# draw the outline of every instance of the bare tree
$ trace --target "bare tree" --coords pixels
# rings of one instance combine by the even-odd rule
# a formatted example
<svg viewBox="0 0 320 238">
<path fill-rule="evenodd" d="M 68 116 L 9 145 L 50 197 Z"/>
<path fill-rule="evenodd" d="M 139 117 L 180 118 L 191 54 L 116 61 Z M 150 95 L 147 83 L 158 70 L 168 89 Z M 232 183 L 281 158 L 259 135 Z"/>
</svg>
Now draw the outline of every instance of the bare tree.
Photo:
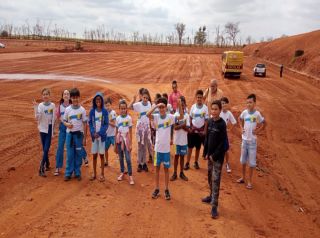
<svg viewBox="0 0 320 238">
<path fill-rule="evenodd" d="M 251 43 L 252 45 L 252 37 L 249 35 L 246 39 L 246 44 L 250 45 Z"/>
<path fill-rule="evenodd" d="M 240 31 L 239 26 L 239 22 L 234 23 L 230 22 L 228 22 L 225 26 L 225 31 L 228 36 L 228 37 L 232 42 L 234 47 L 235 45 L 236 47 L 237 36 Z"/>
<path fill-rule="evenodd" d="M 182 39 L 185 33 L 185 29 L 186 25 L 182 23 L 177 23 L 176 25 L 175 23 L 175 28 L 177 32 L 178 35 L 179 45 L 181 45 Z"/>
<path fill-rule="evenodd" d="M 197 44 L 201 45 L 201 46 L 206 42 L 207 38 L 206 26 L 202 26 L 204 27 L 200 27 L 198 31 L 197 31 L 195 36 L 194 39 L 194 43 Z"/>
</svg>

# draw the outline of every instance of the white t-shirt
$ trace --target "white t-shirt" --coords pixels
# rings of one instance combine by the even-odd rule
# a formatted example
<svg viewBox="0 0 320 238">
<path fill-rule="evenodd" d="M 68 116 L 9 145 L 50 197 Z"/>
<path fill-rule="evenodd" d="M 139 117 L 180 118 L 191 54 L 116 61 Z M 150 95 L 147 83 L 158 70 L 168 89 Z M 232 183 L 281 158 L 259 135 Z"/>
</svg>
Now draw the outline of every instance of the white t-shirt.
<svg viewBox="0 0 320 238">
<path fill-rule="evenodd" d="M 188 144 L 188 140 L 187 138 L 188 132 L 183 129 L 178 129 L 180 130 L 174 130 L 174 135 L 173 140 L 175 145 L 179 145 L 184 146 Z M 186 126 L 189 127 L 190 127 L 190 118 L 189 114 L 185 112 L 184 117 L 182 120 L 178 120 L 179 116 L 180 118 L 180 113 L 178 112 L 177 111 L 174 115 L 177 123 L 180 125 L 186 123 Z"/>
<path fill-rule="evenodd" d="M 115 136 L 116 131 L 116 127 L 109 124 L 108 128 L 106 132 L 107 137 Z M 112 121 L 114 121 L 115 122 L 117 117 L 116 112 L 113 110 L 112 109 L 109 113 L 108 111 L 109 123 Z"/>
<path fill-rule="evenodd" d="M 81 105 L 79 108 L 75 109 L 70 105 L 65 110 L 64 117 L 63 117 L 65 122 L 66 121 L 72 124 L 73 126 L 71 129 L 67 128 L 67 132 L 72 132 L 79 131 L 84 132 L 83 122 L 86 122 L 87 120 L 86 112 L 84 108 Z"/>
<path fill-rule="evenodd" d="M 49 103 L 49 105 L 45 105 L 43 102 L 43 111 L 45 115 L 46 119 L 47 120 L 49 125 L 51 125 L 52 124 L 53 116 L 55 108 L 55 105 L 53 103 Z"/>
<path fill-rule="evenodd" d="M 65 111 L 68 106 L 66 108 L 63 103 L 61 104 L 60 104 L 59 108 L 60 106 L 60 119 L 62 123 L 63 121 Z"/>
<path fill-rule="evenodd" d="M 204 126 L 206 119 L 207 121 L 209 117 L 208 114 L 208 109 L 206 105 L 204 103 L 201 108 L 198 108 L 197 104 L 195 104 L 191 107 L 190 112 L 190 116 L 192 119 L 192 125 L 197 128 L 201 128 Z"/>
<path fill-rule="evenodd" d="M 232 112 L 228 110 L 225 112 L 221 111 L 220 116 L 225 122 L 227 126 L 229 122 L 233 125 L 235 125 L 237 122 L 232 113 L 230 113 Z"/>
<path fill-rule="evenodd" d="M 244 120 L 244 131 L 242 134 L 242 139 L 247 141 L 256 140 L 257 136 L 252 133 L 255 131 L 257 124 L 258 123 L 262 123 L 264 122 L 264 118 L 262 116 L 259 111 L 255 110 L 254 112 L 248 112 L 247 108 L 246 110 L 243 111 L 240 116 L 241 119 Z"/>
<path fill-rule="evenodd" d="M 99 132 L 101 128 L 102 116 L 102 111 L 98 112 L 99 111 L 95 110 L 95 130 L 97 134 Z"/>
<path fill-rule="evenodd" d="M 175 119 L 174 115 L 170 114 L 166 114 L 165 118 L 161 118 L 160 114 L 154 114 L 153 116 L 154 120 L 154 124 L 156 128 L 156 133 L 155 150 L 156 152 L 165 153 L 169 153 L 170 151 L 171 129 L 172 125 L 174 125 L 175 121 Z"/>
<path fill-rule="evenodd" d="M 116 118 L 116 127 L 117 127 L 119 132 L 122 133 L 128 133 L 130 128 L 132 127 L 132 120 L 131 116 L 127 115 L 124 117 L 120 115 Z"/>
<path fill-rule="evenodd" d="M 133 104 L 133 109 L 134 111 L 139 113 L 137 124 L 139 123 L 148 124 L 149 124 L 149 119 L 146 115 L 147 113 L 151 108 L 151 102 L 150 104 L 149 100 L 145 106 L 142 101 L 138 102 Z"/>
</svg>

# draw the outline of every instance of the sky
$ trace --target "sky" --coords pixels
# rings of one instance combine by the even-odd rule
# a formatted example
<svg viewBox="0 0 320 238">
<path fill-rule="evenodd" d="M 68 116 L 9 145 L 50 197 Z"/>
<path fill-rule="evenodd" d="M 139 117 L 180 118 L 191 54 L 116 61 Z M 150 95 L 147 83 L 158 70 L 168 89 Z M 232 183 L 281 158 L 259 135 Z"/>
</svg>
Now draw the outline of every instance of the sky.
<svg viewBox="0 0 320 238">
<path fill-rule="evenodd" d="M 76 33 L 78 37 L 82 37 L 85 29 L 91 29 L 103 25 L 109 31 L 123 32 L 127 34 L 138 31 L 140 33 L 162 34 L 166 35 L 175 32 L 174 25 L 179 22 L 186 24 L 186 34 L 191 36 L 201 26 L 206 25 L 209 35 L 209 41 L 213 41 L 216 27 L 223 29 L 225 24 L 229 22 L 239 22 L 240 31 L 239 36 L 243 42 L 249 34 L 256 41 L 260 41 L 262 37 L 266 39 L 270 37 L 276 38 L 285 35 L 294 35 L 320 29 L 320 0 L 205 0 L 187 0 L 183 1 L 173 0 L 79 0 L 0 0 L 0 24 L 9 24 L 18 25 L 25 24 L 27 20 L 31 25 L 39 20 L 44 24 L 56 24 Z"/>
</svg>

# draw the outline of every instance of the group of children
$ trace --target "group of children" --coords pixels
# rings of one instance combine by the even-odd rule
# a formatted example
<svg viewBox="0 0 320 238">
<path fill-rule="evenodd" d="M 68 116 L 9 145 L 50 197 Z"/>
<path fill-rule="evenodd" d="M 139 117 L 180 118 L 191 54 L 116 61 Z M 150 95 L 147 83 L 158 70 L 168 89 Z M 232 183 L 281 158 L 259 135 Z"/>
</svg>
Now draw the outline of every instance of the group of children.
<svg viewBox="0 0 320 238">
<path fill-rule="evenodd" d="M 101 170 L 99 181 L 104 182 L 104 167 L 108 165 L 108 150 L 112 144 L 120 162 L 120 174 L 117 179 L 121 182 L 128 173 L 130 185 L 134 184 L 131 158 L 133 135 L 132 129 L 133 121 L 127 110 L 132 110 L 138 114 L 135 133 L 138 145 L 137 156 L 137 172 L 148 171 L 147 158 L 147 151 L 149 155 L 149 160 L 153 160 L 156 171 L 155 189 L 151 198 L 157 198 L 160 194 L 159 176 L 161 163 L 163 164 L 165 176 L 165 188 L 164 195 L 166 200 L 170 200 L 169 182 L 178 179 L 178 165 L 180 161 L 180 170 L 179 177 L 185 181 L 189 181 L 183 170 L 189 170 L 192 152 L 194 147 L 196 148 L 194 165 L 195 169 L 199 169 L 199 160 L 201 146 L 203 145 L 203 156 L 208 162 L 208 182 L 210 189 L 210 194 L 201 201 L 212 204 L 211 217 L 218 218 L 218 201 L 222 167 L 226 156 L 227 172 L 231 172 L 228 153 L 229 145 L 227 133 L 227 123 L 236 124 L 236 120 L 228 108 L 229 100 L 225 97 L 214 101 L 209 105 L 210 109 L 203 103 L 203 90 L 196 90 L 196 102 L 188 111 L 185 97 L 177 89 L 177 81 L 172 82 L 173 93 L 169 96 L 165 94 L 157 94 L 153 102 L 147 89 L 143 88 L 139 90 L 138 97 L 134 96 L 129 104 L 122 98 L 119 102 L 119 115 L 111 108 L 112 102 L 110 98 L 105 99 L 101 93 L 97 93 L 92 101 L 92 107 L 87 118 L 86 111 L 80 104 L 80 91 L 76 88 L 64 91 L 58 109 L 50 100 L 50 90 L 46 88 L 42 90 L 43 103 L 38 104 L 34 101 L 35 114 L 38 124 L 43 151 L 43 156 L 40 164 L 39 175 L 45 177 L 45 171 L 50 169 L 50 164 L 48 156 L 55 123 L 59 123 L 58 149 L 56 155 L 56 166 L 55 175 L 59 175 L 60 171 L 63 166 L 64 143 L 66 144 L 67 156 L 64 180 L 69 181 L 74 173 L 75 178 L 81 181 L 81 170 L 82 160 L 87 156 L 84 147 L 86 143 L 87 125 L 89 125 L 92 144 L 91 151 L 93 158 L 93 173 L 90 180 L 94 181 L 97 177 L 97 159 L 99 154 L 101 162 Z M 242 130 L 241 163 L 243 165 L 242 176 L 237 182 L 246 183 L 246 164 L 249 163 L 250 170 L 247 185 L 248 190 L 252 188 L 252 174 L 256 164 L 256 135 L 263 127 L 257 127 L 257 123 L 264 125 L 264 119 L 255 108 L 256 98 L 252 93 L 247 99 L 247 109 L 242 112 L 239 118 L 239 123 Z M 172 143 L 174 147 L 174 172 L 169 180 L 169 170 L 171 166 L 170 153 Z M 187 155 L 187 162 L 184 164 L 184 155 Z"/>
</svg>

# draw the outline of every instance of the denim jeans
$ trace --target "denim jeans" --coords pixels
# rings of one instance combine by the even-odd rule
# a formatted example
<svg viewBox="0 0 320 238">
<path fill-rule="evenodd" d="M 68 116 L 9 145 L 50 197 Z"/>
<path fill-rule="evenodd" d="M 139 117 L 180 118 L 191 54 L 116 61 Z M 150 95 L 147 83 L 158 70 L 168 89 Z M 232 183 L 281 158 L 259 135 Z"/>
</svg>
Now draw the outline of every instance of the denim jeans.
<svg viewBox="0 0 320 238">
<path fill-rule="evenodd" d="M 125 169 L 124 162 L 124 157 L 125 157 L 127 165 L 128 171 L 129 176 L 132 176 L 132 172 L 131 157 L 130 153 L 127 149 L 126 146 L 122 151 L 121 144 L 117 144 L 118 152 L 119 156 L 120 164 L 121 173 L 124 173 Z"/>
<path fill-rule="evenodd" d="M 43 156 L 40 165 L 40 170 L 43 171 L 46 166 L 48 168 L 50 165 L 49 159 L 48 155 L 51 143 L 52 133 L 52 125 L 49 125 L 48 129 L 48 133 L 46 133 L 40 132 L 41 144 L 42 142 Z"/>
<path fill-rule="evenodd" d="M 58 142 L 58 146 L 56 154 L 56 168 L 60 168 L 59 169 L 63 167 L 64 153 L 64 147 L 66 139 L 66 126 L 61 123 L 60 122 L 59 131 Z"/>
<path fill-rule="evenodd" d="M 79 131 L 77 132 L 68 132 L 66 137 L 67 155 L 66 165 L 65 176 L 71 176 L 74 172 L 75 176 L 81 176 L 81 169 L 83 154 L 83 133 Z"/>
</svg>

